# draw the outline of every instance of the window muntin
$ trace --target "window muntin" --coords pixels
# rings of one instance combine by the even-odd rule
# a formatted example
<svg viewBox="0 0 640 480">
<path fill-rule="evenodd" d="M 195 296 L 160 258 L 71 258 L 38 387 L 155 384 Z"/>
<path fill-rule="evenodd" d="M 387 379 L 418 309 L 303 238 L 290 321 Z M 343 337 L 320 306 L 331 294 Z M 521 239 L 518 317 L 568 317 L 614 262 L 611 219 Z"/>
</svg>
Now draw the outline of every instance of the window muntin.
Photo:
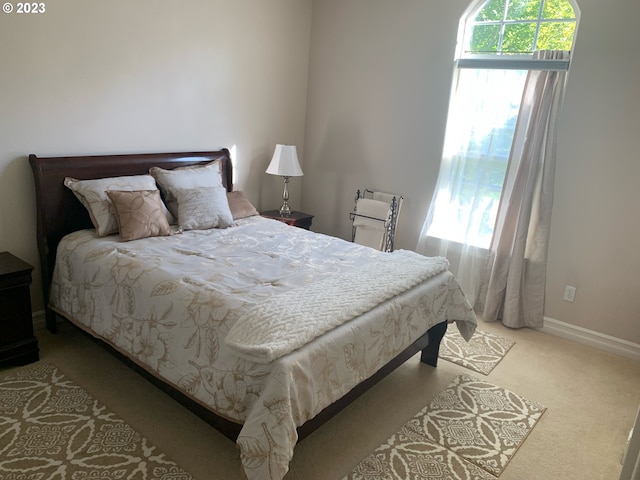
<svg viewBox="0 0 640 480">
<path fill-rule="evenodd" d="M 568 0 L 488 0 L 468 16 L 465 24 L 461 57 L 466 58 L 479 55 L 529 55 L 537 50 L 548 49 L 571 50 L 577 22 L 574 9 Z"/>
</svg>

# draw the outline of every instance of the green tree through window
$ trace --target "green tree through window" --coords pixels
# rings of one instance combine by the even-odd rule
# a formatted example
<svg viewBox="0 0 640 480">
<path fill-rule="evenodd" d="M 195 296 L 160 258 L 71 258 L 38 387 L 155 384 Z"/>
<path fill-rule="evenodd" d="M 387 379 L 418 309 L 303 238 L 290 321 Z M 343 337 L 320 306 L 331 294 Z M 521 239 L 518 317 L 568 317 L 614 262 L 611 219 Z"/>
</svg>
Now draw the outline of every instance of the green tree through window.
<svg viewBox="0 0 640 480">
<path fill-rule="evenodd" d="M 576 19 L 573 7 L 567 0 L 528 0 L 520 1 L 498 0 L 489 0 L 477 10 L 465 33 L 466 46 L 463 55 L 486 54 L 530 54 L 536 50 L 548 49 L 571 50 L 576 26 Z"/>
</svg>

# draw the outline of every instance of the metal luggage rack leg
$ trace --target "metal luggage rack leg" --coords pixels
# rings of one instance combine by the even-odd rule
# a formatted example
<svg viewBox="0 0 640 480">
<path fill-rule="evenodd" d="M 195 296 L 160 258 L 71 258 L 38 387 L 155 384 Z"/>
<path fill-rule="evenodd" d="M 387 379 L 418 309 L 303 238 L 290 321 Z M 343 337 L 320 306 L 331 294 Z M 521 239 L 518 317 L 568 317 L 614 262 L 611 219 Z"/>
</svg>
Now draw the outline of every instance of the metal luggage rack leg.
<svg viewBox="0 0 640 480">
<path fill-rule="evenodd" d="M 394 248 L 394 239 L 399 212 L 400 202 L 404 197 L 395 195 L 392 197 L 390 205 L 389 216 L 386 220 L 367 216 L 365 215 L 361 215 L 356 212 L 358 200 L 362 198 L 371 198 L 376 191 L 365 189 L 363 193 L 358 189 L 354 200 L 355 202 L 354 211 L 350 213 L 350 218 L 352 222 L 357 216 L 379 221 L 384 221 L 386 230 L 384 250 L 386 252 L 392 252 Z M 356 233 L 356 226 L 352 224 L 352 243 L 355 239 Z"/>
</svg>

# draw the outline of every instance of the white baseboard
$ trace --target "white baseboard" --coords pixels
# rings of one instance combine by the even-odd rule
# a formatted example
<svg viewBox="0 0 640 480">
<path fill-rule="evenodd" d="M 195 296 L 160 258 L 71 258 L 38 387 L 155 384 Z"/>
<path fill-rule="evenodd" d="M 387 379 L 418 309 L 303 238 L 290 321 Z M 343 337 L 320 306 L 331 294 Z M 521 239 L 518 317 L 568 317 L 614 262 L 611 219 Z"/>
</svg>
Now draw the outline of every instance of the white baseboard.
<svg viewBox="0 0 640 480">
<path fill-rule="evenodd" d="M 544 332 L 603 350 L 639 361 L 640 361 L 640 344 L 638 344 L 621 339 L 577 326 L 547 317 L 544 317 L 544 326 L 539 330 Z"/>
</svg>

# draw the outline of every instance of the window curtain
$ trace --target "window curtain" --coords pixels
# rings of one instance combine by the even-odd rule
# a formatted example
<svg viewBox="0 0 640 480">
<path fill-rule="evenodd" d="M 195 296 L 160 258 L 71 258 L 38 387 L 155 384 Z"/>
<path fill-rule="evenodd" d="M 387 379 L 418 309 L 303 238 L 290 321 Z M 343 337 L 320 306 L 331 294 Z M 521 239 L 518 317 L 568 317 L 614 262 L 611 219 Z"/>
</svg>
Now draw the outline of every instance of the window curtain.
<svg viewBox="0 0 640 480">
<path fill-rule="evenodd" d="M 474 308 L 480 317 L 488 321 L 500 320 L 508 327 L 541 327 L 543 323 L 548 245 L 550 231 L 555 172 L 558 112 L 563 100 L 566 71 L 531 70 L 527 75 L 508 168 L 491 247 L 491 257 L 485 268 L 483 284 L 487 288 L 479 296 Z M 569 59 L 569 51 L 536 51 L 534 59 Z"/>
<path fill-rule="evenodd" d="M 543 322 L 545 279 L 554 182 L 556 151 L 556 118 L 562 101 L 566 71 L 531 70 L 527 73 L 500 201 L 497 210 L 494 231 L 488 248 L 464 243 L 447 241 L 428 235 L 441 185 L 437 186 L 431 208 L 417 246 L 419 252 L 429 255 L 443 255 L 450 259 L 452 272 L 456 275 L 479 317 L 486 321 L 500 320 L 509 327 L 541 327 Z M 534 59 L 569 59 L 569 51 L 539 51 L 534 54 Z M 443 177 L 441 169 L 438 184 Z"/>
</svg>

